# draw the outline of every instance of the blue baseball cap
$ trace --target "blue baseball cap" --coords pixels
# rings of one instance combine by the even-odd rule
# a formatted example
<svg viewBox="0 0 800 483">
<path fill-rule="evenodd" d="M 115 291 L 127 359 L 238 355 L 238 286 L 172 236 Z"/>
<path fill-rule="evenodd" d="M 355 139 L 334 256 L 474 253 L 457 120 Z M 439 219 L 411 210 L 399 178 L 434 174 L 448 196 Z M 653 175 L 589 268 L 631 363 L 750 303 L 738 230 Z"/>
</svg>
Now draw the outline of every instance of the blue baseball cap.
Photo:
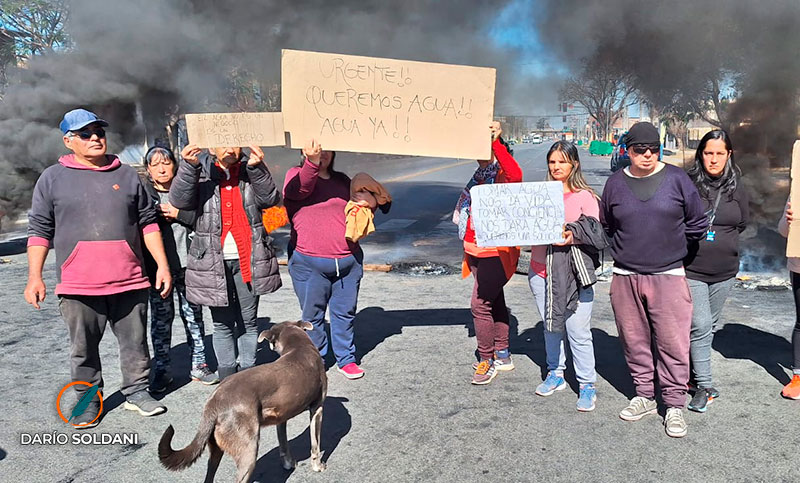
<svg viewBox="0 0 800 483">
<path fill-rule="evenodd" d="M 106 121 L 101 119 L 94 113 L 84 109 L 74 109 L 65 114 L 59 126 L 63 134 L 66 134 L 71 131 L 79 130 L 92 123 L 98 123 L 102 126 L 109 126 Z"/>
</svg>

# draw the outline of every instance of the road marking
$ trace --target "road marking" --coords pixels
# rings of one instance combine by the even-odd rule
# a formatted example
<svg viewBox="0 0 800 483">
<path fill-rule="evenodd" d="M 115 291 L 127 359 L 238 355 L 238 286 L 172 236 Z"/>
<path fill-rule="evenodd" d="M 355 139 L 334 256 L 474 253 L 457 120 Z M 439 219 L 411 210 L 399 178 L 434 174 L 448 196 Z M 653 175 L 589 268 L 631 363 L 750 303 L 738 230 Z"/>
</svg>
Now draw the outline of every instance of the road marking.
<svg viewBox="0 0 800 483">
<path fill-rule="evenodd" d="M 467 160 L 465 161 L 461 161 L 447 165 L 434 168 L 432 168 L 415 173 L 410 174 L 397 177 L 384 181 L 384 183 L 389 183 L 403 181 L 417 177 L 433 173 L 439 171 L 447 169 L 472 163 L 476 162 L 471 160 Z"/>
</svg>

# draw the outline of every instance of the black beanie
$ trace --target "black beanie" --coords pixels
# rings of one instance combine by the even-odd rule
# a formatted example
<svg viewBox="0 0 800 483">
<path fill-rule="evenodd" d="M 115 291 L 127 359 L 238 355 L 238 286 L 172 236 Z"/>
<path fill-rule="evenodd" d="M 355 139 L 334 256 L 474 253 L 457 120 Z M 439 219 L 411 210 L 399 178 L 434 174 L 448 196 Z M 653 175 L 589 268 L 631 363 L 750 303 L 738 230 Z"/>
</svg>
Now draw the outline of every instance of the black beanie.
<svg viewBox="0 0 800 483">
<path fill-rule="evenodd" d="M 656 129 L 654 125 L 648 122 L 638 122 L 631 127 L 625 137 L 624 143 L 628 146 L 635 144 L 646 144 L 651 145 L 660 144 L 660 138 L 658 130 Z"/>
</svg>

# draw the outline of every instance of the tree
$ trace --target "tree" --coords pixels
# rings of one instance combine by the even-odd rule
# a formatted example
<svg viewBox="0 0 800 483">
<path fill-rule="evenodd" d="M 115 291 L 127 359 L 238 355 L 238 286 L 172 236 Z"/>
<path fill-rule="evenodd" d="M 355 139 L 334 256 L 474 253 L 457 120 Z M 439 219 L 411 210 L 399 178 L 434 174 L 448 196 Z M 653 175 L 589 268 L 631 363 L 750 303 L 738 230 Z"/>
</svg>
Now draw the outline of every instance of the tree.
<svg viewBox="0 0 800 483">
<path fill-rule="evenodd" d="M 546 117 L 542 117 L 537 120 L 536 127 L 536 129 L 540 131 L 548 130 L 552 129 L 550 125 L 549 121 Z"/>
<path fill-rule="evenodd" d="M 636 92 L 631 76 L 616 68 L 612 62 L 606 62 L 600 57 L 590 60 L 585 60 L 580 74 L 567 80 L 561 90 L 560 95 L 563 101 L 576 103 L 582 105 L 597 122 L 599 139 L 607 139 L 610 130 L 614 123 L 623 116 L 625 109 L 636 102 L 637 97 Z"/>
<path fill-rule="evenodd" d="M 69 39 L 64 29 L 64 24 L 68 14 L 66 0 L 0 0 L 0 27 L 5 34 L 13 38 L 16 46 L 16 53 L 19 58 L 26 58 L 69 45 Z"/>
<path fill-rule="evenodd" d="M 69 45 L 69 39 L 64 29 L 64 24 L 68 11 L 65 0 L 0 0 L 0 92 L 2 92 L 7 84 L 7 75 L 8 69 L 26 61 L 30 57 Z"/>
<path fill-rule="evenodd" d="M 689 72 L 684 75 L 683 82 L 673 87 L 667 92 L 650 92 L 644 87 L 639 89 L 643 96 L 663 115 L 685 123 L 694 118 L 700 119 L 714 126 L 730 132 L 733 122 L 731 110 L 731 99 L 735 97 L 739 75 L 731 71 L 720 69 L 714 71 L 698 73 L 693 76 Z"/>
</svg>

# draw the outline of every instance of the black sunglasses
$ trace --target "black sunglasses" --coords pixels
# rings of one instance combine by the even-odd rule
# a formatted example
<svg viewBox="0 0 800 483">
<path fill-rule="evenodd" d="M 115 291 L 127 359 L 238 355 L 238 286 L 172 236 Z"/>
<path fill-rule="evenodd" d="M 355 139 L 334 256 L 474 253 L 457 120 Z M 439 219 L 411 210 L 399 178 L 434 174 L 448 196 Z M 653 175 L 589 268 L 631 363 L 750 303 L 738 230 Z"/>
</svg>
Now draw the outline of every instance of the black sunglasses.
<svg viewBox="0 0 800 483">
<path fill-rule="evenodd" d="M 630 150 L 639 155 L 643 155 L 649 150 L 654 154 L 659 154 L 660 145 L 656 144 L 651 145 L 647 144 L 641 145 L 643 144 L 639 144 L 630 146 Z"/>
<path fill-rule="evenodd" d="M 83 140 L 89 140 L 93 135 L 97 135 L 97 137 L 101 139 L 105 138 L 106 134 L 105 130 L 101 128 L 90 130 L 73 131 L 73 134 L 78 136 Z"/>
</svg>

